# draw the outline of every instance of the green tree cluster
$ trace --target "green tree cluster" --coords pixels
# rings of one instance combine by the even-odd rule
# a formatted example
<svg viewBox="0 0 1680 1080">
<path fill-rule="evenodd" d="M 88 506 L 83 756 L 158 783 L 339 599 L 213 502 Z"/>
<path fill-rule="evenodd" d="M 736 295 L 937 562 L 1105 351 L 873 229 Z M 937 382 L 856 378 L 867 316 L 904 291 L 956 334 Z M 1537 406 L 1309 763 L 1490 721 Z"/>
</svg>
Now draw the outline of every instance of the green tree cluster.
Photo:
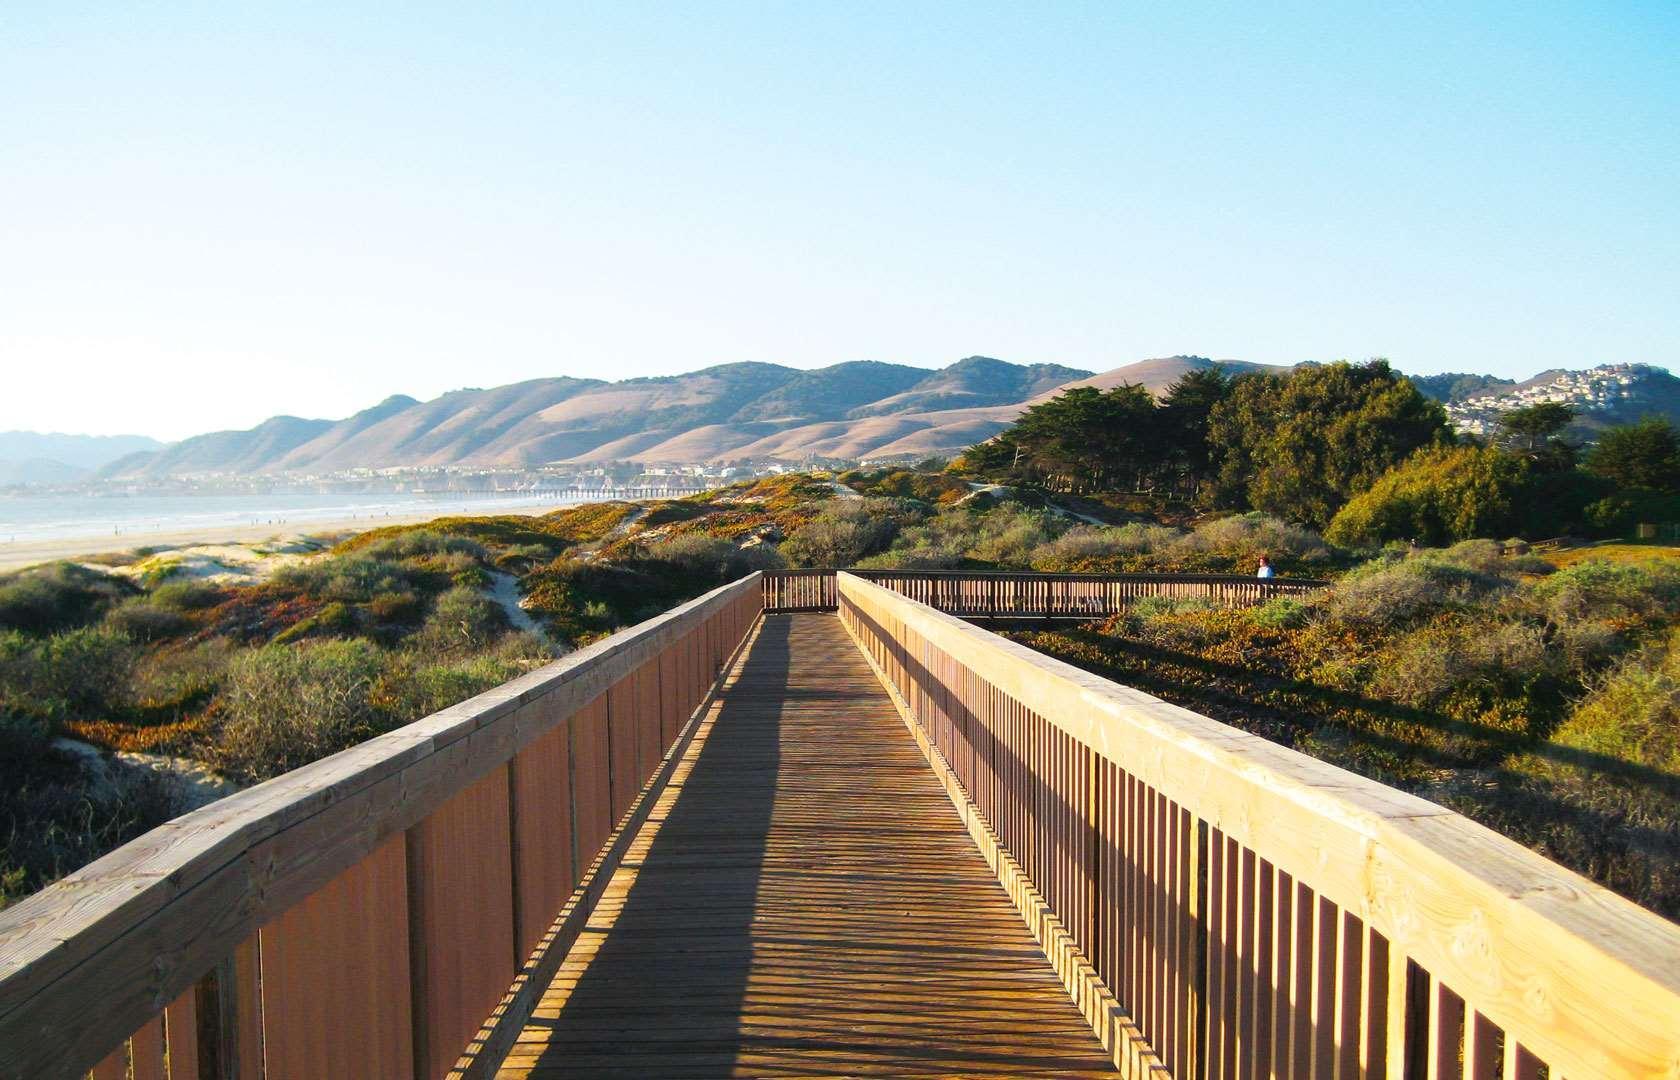
<svg viewBox="0 0 1680 1080">
<path fill-rule="evenodd" d="M 1078 492 L 1105 490 L 1137 482 L 1137 470 L 1159 465 L 1160 425 L 1154 397 L 1142 386 L 1124 385 L 1107 390 L 1088 387 L 1069 389 L 1053 399 L 1028 408 L 1005 434 L 972 452 L 969 465 L 992 474 L 1003 473 L 1034 480 L 1056 490 Z"/>
<path fill-rule="evenodd" d="M 1211 411 L 1207 444 L 1218 465 L 1214 504 L 1237 509 L 1258 509 L 1322 529 L 1349 498 L 1370 487 L 1380 475 L 1421 448 L 1453 441 L 1444 410 L 1381 359 L 1362 364 L 1305 365 L 1287 374 L 1248 375 L 1234 381 L 1230 395 Z"/>
<path fill-rule="evenodd" d="M 1368 544 L 1407 539 L 1431 545 L 1499 535 L 1615 534 L 1637 521 L 1671 521 L 1680 516 L 1680 432 L 1668 420 L 1653 418 L 1606 430 L 1586 454 L 1566 434 L 1578 414 L 1566 403 L 1546 402 L 1508 411 L 1486 444 L 1455 438 L 1441 405 L 1381 359 L 1362 363 L 1306 364 L 1286 372 L 1231 375 L 1218 368 L 1187 373 L 1157 402 L 1143 387 L 1077 388 L 1029 408 L 1005 433 L 964 453 L 954 470 L 1064 492 L 1127 491 L 1188 496 L 1211 510 L 1260 511 L 1322 531 L 1338 543 Z"/>
<path fill-rule="evenodd" d="M 1585 464 L 1589 471 L 1614 483 L 1620 488 L 1648 491 L 1666 495 L 1680 494 L 1680 433 L 1670 421 L 1659 417 L 1647 417 L 1635 423 L 1609 429 L 1603 433 L 1587 456 Z"/>
<path fill-rule="evenodd" d="M 1555 535 L 1575 531 L 1618 534 L 1638 520 L 1672 520 L 1680 509 L 1680 434 L 1671 422 L 1657 417 L 1605 430 L 1577 468 L 1578 450 L 1561 438 L 1574 413 L 1565 406 L 1547 403 L 1507 413 L 1492 444 L 1422 451 L 1385 474 L 1336 514 L 1325 534 L 1334 543 L 1357 546 L 1409 539 L 1433 546 L 1479 537 Z"/>
<path fill-rule="evenodd" d="M 1305 365 L 1287 373 L 1231 376 L 1219 367 L 1187 373 L 1157 403 L 1144 387 L 1076 388 L 1028 409 L 1007 432 L 965 453 L 961 466 L 983 475 L 1041 484 L 1056 491 L 1085 492 L 1123 489 L 1193 495 L 1214 509 L 1261 510 L 1321 529 L 1347 499 L 1420 447 L 1452 441 L 1443 410 L 1381 360 L 1360 364 Z"/>
<path fill-rule="evenodd" d="M 1526 460 L 1491 446 L 1444 446 L 1421 449 L 1402 466 L 1385 473 L 1367 490 L 1353 497 L 1333 518 L 1325 534 L 1328 541 L 1346 547 L 1370 546 L 1394 539 L 1407 539 L 1436 548 L 1469 538 L 1509 535 L 1518 531 L 1526 511 L 1523 497 L 1532 482 L 1532 467 Z"/>
</svg>

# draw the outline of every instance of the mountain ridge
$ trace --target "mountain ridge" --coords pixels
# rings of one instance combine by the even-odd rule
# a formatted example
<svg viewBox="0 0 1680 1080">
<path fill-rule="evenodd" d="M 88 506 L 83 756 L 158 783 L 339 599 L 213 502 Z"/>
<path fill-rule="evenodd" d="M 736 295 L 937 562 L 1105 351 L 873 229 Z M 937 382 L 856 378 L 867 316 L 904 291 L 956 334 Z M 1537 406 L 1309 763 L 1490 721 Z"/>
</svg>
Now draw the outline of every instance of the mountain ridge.
<svg viewBox="0 0 1680 1080">
<path fill-rule="evenodd" d="M 496 387 L 455 389 L 425 402 L 399 394 L 337 422 L 277 416 L 249 430 L 213 432 L 122 458 L 100 471 L 104 479 L 141 480 L 192 474 L 331 473 L 354 469 L 450 467 L 527 468 L 551 464 L 584 466 L 616 461 L 668 464 L 920 457 L 956 452 L 1002 431 L 1029 406 L 1076 386 L 1143 385 L 1158 396 L 1187 372 L 1219 368 L 1233 373 L 1289 371 L 1288 367 L 1181 354 L 1132 362 L 1098 373 L 1052 364 L 1020 364 L 973 355 L 936 370 L 875 361 L 852 361 L 809 370 L 756 362 L 715 365 L 680 374 L 609 381 L 563 376 L 532 379 Z M 1557 372 L 1546 372 L 1524 382 L 1458 373 L 1417 377 L 1420 390 L 1463 409 L 1469 400 L 1555 382 Z"/>
<path fill-rule="evenodd" d="M 683 463 L 762 457 L 802 460 L 815 456 L 852 457 L 879 451 L 907 454 L 955 450 L 1003 429 L 1031 394 L 1092 373 L 1054 364 L 1019 365 L 987 357 L 969 357 L 939 370 L 873 361 L 854 361 L 806 370 L 755 362 L 716 365 L 677 375 L 641 377 L 614 382 L 566 377 L 533 379 L 498 387 L 454 390 L 424 402 L 398 395 L 338 422 L 274 418 L 246 432 L 212 432 L 154 451 L 125 457 L 101 471 L 105 479 L 138 480 L 197 473 L 319 473 L 361 468 L 465 466 L 530 467 L 553 463 L 586 464 L 614 460 Z"/>
</svg>

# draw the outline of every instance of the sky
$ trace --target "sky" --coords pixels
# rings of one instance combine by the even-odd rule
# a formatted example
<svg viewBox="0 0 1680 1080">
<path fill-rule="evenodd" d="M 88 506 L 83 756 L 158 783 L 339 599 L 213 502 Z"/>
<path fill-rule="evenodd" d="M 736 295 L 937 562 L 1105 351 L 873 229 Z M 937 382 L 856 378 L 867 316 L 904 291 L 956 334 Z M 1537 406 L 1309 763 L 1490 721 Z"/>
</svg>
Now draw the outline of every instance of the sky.
<svg viewBox="0 0 1680 1080">
<path fill-rule="evenodd" d="M 1630 361 L 1675 367 L 1680 338 L 1680 4 L 1664 3 L 1153 4 L 1097 3 L 215 4 L 11 0 L 0 7 L 0 428 L 179 437 L 283 414 L 337 418 L 386 398 L 560 375 L 621 379 L 749 360 L 807 368 L 863 358 L 936 367 L 972 354 L 1101 370 L 1175 352 L 1274 363 L 1386 356 L 1405 372 L 1474 371 L 1524 378 L 1542 369 Z"/>
</svg>

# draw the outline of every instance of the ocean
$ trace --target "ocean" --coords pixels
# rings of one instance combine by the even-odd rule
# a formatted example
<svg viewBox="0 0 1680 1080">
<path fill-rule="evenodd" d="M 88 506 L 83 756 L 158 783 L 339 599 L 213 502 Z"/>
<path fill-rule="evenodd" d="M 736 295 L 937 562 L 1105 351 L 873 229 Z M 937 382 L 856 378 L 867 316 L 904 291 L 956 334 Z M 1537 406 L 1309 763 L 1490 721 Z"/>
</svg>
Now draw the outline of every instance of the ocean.
<svg viewBox="0 0 1680 1080">
<path fill-rule="evenodd" d="M 519 494 L 319 493 L 286 491 L 269 494 L 137 495 L 53 495 L 0 497 L 0 545 L 56 540 L 119 538 L 143 545 L 147 534 L 174 533 L 200 528 L 250 527 L 307 531 L 312 523 L 367 519 L 368 527 L 376 527 L 382 519 L 425 515 L 480 514 L 511 511 L 536 512 L 584 502 L 575 493 Z"/>
</svg>

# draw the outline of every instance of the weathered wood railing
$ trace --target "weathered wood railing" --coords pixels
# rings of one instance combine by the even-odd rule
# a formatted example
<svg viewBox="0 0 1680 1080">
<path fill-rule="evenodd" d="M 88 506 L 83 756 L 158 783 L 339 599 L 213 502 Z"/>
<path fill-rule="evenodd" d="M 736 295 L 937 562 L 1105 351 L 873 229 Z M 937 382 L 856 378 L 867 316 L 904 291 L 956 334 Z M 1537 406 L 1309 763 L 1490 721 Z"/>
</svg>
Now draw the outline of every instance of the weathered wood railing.
<svg viewBox="0 0 1680 1080">
<path fill-rule="evenodd" d="M 644 812 L 690 719 L 761 612 L 763 589 L 756 573 L 452 708 L 174 820 L 0 914 L 0 1077 L 188 1077 L 440 1077 L 470 1045 L 511 1036 L 547 965 L 558 962 L 623 850 L 624 825 Z"/>
<path fill-rule="evenodd" d="M 852 570 L 853 574 L 951 614 L 974 618 L 1044 618 L 1067 617 L 1100 618 L 1122 612 L 1131 602 L 1150 597 L 1204 600 L 1222 606 L 1247 606 L 1275 597 L 1302 595 L 1324 588 L 1327 581 L 1303 578 L 1260 579 L 1253 576 L 1204 574 L 1059 574 L 1016 572 L 993 573 L 954 571 Z M 837 603 L 834 569 L 765 571 L 765 601 L 768 612 L 834 610 Z"/>
<path fill-rule="evenodd" d="M 1188 1077 L 1454 1078 L 1520 1080 L 1680 1076 L 1680 929 L 1455 813 L 1060 663 L 856 576 L 842 573 L 837 582 L 841 618 L 902 701 L 916 736 L 1095 1029 L 1131 1074 Z"/>
</svg>

